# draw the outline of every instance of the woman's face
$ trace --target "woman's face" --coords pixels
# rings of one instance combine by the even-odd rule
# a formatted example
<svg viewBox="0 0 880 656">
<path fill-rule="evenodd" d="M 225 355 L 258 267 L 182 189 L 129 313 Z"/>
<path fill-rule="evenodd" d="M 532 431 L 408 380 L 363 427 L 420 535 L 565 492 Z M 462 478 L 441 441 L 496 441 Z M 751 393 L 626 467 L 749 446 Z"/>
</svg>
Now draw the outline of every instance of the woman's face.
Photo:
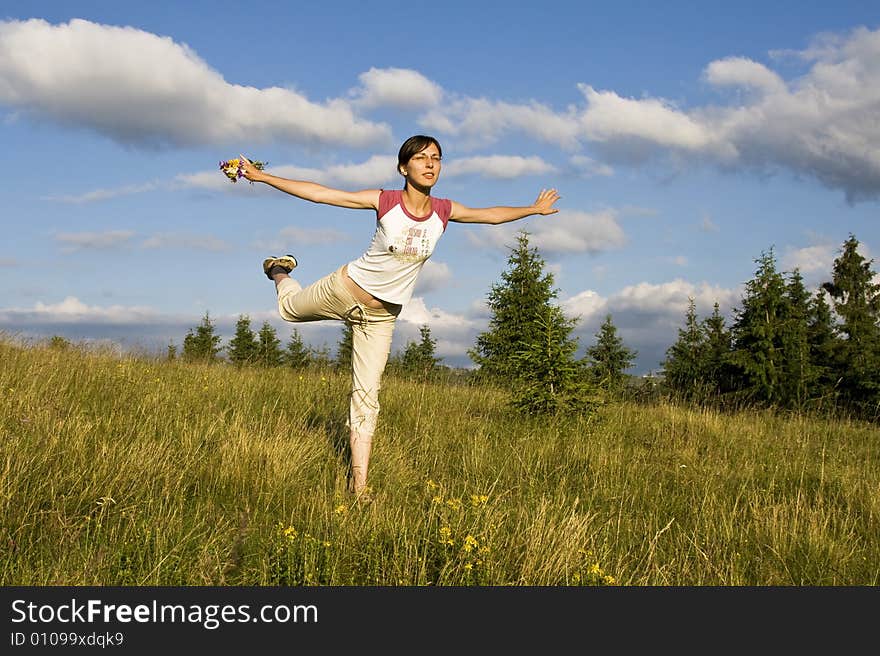
<svg viewBox="0 0 880 656">
<path fill-rule="evenodd" d="M 425 148 L 414 155 L 410 159 L 403 168 L 402 173 L 406 176 L 407 180 L 417 185 L 425 187 L 430 187 L 435 184 L 439 176 L 441 168 L 441 158 L 439 150 L 436 145 L 432 143 Z"/>
</svg>

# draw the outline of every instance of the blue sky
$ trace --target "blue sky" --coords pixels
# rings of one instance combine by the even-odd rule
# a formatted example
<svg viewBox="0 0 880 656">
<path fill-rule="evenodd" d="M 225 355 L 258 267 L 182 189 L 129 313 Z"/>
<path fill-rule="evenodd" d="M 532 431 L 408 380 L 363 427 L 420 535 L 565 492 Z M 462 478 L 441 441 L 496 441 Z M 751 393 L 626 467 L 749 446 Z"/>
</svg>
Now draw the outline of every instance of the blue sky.
<svg viewBox="0 0 880 656">
<path fill-rule="evenodd" d="M 560 305 L 575 318 L 581 349 L 592 344 L 604 316 L 610 313 L 626 344 L 640 353 L 633 374 L 656 370 L 681 326 L 690 297 L 702 318 L 716 302 L 729 317 L 761 254 L 773 248 L 780 270 L 799 269 L 812 289 L 827 278 L 842 243 L 853 233 L 870 259 L 880 253 L 880 9 L 876 2 L 642 2 L 444 3 L 36 2 L 0 2 L 0 136 L 8 159 L 1 185 L 3 239 L 0 243 L 0 331 L 29 338 L 52 335 L 154 350 L 176 342 L 208 311 L 226 339 L 240 314 L 250 315 L 255 328 L 268 319 L 286 341 L 293 326 L 277 318 L 272 284 L 261 273 L 263 257 L 290 252 L 299 258 L 298 279 L 307 284 L 362 254 L 374 231 L 375 214 L 310 204 L 263 186 L 227 182 L 216 163 L 241 153 L 269 162 L 270 171 L 349 189 L 401 186 L 394 165 L 398 145 L 411 134 L 432 134 L 444 145 L 444 171 L 433 193 L 471 206 L 528 205 L 545 186 L 560 190 L 559 213 L 499 226 L 449 225 L 398 324 L 393 349 L 401 349 L 427 322 L 447 365 L 469 366 L 466 351 L 487 324 L 486 294 L 504 269 L 517 230 L 526 229 L 554 275 Z M 339 323 L 297 325 L 306 342 L 335 349 Z"/>
</svg>

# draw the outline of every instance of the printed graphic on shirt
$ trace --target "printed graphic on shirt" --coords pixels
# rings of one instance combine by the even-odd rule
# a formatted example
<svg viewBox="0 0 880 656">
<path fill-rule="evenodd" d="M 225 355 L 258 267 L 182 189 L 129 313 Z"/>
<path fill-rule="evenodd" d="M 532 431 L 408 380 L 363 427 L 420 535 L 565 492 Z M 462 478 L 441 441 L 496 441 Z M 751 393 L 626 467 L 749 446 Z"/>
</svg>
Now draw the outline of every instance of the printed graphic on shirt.
<svg viewBox="0 0 880 656">
<path fill-rule="evenodd" d="M 419 226 L 412 226 L 406 232 L 402 232 L 397 235 L 389 246 L 389 252 L 393 254 L 398 260 L 409 262 L 420 261 L 428 258 L 432 252 L 432 242 L 427 228 Z"/>
</svg>

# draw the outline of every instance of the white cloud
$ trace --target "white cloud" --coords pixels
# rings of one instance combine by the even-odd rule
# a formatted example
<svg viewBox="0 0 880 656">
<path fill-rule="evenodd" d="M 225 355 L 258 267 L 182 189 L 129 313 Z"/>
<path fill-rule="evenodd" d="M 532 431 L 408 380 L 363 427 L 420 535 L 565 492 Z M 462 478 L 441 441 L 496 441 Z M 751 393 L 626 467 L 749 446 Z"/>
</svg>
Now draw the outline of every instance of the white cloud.
<svg viewBox="0 0 880 656">
<path fill-rule="evenodd" d="M 423 298 L 419 296 L 413 296 L 401 313 L 395 331 L 395 343 L 402 349 L 409 341 L 420 341 L 419 327 L 426 324 L 431 332 L 431 337 L 437 341 L 435 351 L 438 356 L 448 360 L 445 364 L 466 365 L 470 362 L 466 355 L 467 350 L 472 347 L 477 334 L 485 327 L 485 321 L 472 319 L 467 316 L 448 312 L 439 308 L 428 308 Z"/>
<path fill-rule="evenodd" d="M 348 101 L 337 99 L 317 104 L 292 89 L 276 87 L 259 89 L 229 83 L 186 45 L 158 35 L 130 27 L 104 25 L 78 19 L 57 26 L 40 19 L 0 22 L 0 103 L 38 119 L 47 118 L 60 123 L 90 129 L 125 144 L 147 146 L 216 144 L 220 143 L 284 141 L 312 143 L 335 143 L 358 146 L 390 142 L 390 127 L 358 118 Z"/>
<path fill-rule="evenodd" d="M 617 211 L 607 210 L 591 213 L 576 211 L 563 210 L 556 214 L 530 218 L 525 225 L 521 222 L 492 226 L 492 230 L 467 232 L 468 239 L 474 244 L 480 246 L 488 244 L 498 248 L 509 248 L 517 243 L 517 232 L 524 230 L 529 233 L 529 245 L 537 248 L 543 253 L 597 253 L 618 248 L 625 244 L 626 236 L 617 220 Z"/>
<path fill-rule="evenodd" d="M 369 188 L 380 187 L 399 178 L 396 168 L 396 157 L 380 155 L 374 155 L 362 162 L 330 165 L 322 169 L 304 167 L 293 165 L 280 165 L 271 169 L 271 173 L 291 179 L 311 181 L 326 185 L 346 187 Z"/>
<path fill-rule="evenodd" d="M 444 262 L 435 261 L 430 259 L 425 262 L 416 284 L 415 293 L 424 294 L 446 287 L 452 278 L 452 273 L 448 265 Z"/>
<path fill-rule="evenodd" d="M 642 371 L 657 369 L 667 349 L 676 340 L 678 328 L 682 328 L 690 297 L 694 299 L 698 315 L 701 319 L 710 316 L 717 301 L 721 315 L 728 317 L 732 308 L 740 301 L 740 290 L 732 290 L 704 283 L 695 284 L 682 279 L 657 284 L 645 282 L 625 287 L 605 298 L 592 290 L 586 290 L 562 300 L 560 304 L 567 316 L 580 318 L 573 334 L 578 337 L 582 348 L 587 348 L 595 342 L 595 336 L 606 316 L 611 315 L 613 323 L 626 346 L 638 352 L 638 369 Z"/>
<path fill-rule="evenodd" d="M 420 109 L 438 104 L 444 95 L 441 87 L 418 72 L 410 69 L 392 68 L 380 69 L 372 68 L 359 76 L 361 87 L 352 91 L 357 103 L 367 108 L 386 106 L 408 109 Z"/>
<path fill-rule="evenodd" d="M 112 230 L 103 232 L 58 233 L 54 235 L 54 239 L 62 245 L 61 251 L 67 253 L 84 250 L 103 250 L 130 245 L 136 233 L 129 230 Z M 220 239 L 207 234 L 159 233 L 146 237 L 139 243 L 139 247 L 146 249 L 179 248 L 206 250 L 214 252 L 227 251 L 231 249 L 231 245 Z"/>
<path fill-rule="evenodd" d="M 782 268 L 786 271 L 792 271 L 797 267 L 802 274 L 810 274 L 820 272 L 824 275 L 829 276 L 835 259 L 837 255 L 837 248 L 830 243 L 826 243 L 806 247 L 789 249 L 782 259 Z"/>
<path fill-rule="evenodd" d="M 560 305 L 567 316 L 572 317 L 578 317 L 582 320 L 587 321 L 596 316 L 603 316 L 607 311 L 608 301 L 593 290 L 585 290 L 561 302 Z"/>
<path fill-rule="evenodd" d="M 60 233 L 54 234 L 54 239 L 62 245 L 62 251 L 68 253 L 81 250 L 102 249 L 114 248 L 127 243 L 135 233 L 127 230 L 112 230 L 103 232 Z"/>
<path fill-rule="evenodd" d="M 205 171 L 194 173 L 182 173 L 175 176 L 172 185 L 175 188 L 192 188 L 218 191 L 225 190 L 230 190 L 230 188 L 239 186 L 238 182 L 232 183 L 220 173 L 218 168 L 217 170 Z"/>
<path fill-rule="evenodd" d="M 490 178 L 503 179 L 517 178 L 529 175 L 542 175 L 556 172 L 557 168 L 536 156 L 526 157 L 520 156 L 493 155 L 489 156 L 479 156 L 457 159 L 452 161 L 443 167 L 443 175 L 451 177 L 475 174 Z"/>
<path fill-rule="evenodd" d="M 880 66 L 876 65 L 880 52 L 880 31 L 871 32 L 862 28 L 854 32 L 835 46 L 812 51 L 813 66 L 805 76 L 788 86 L 776 89 L 750 104 L 717 112 L 707 118 L 725 140 L 735 145 L 738 153 L 737 164 L 762 169 L 784 168 L 816 178 L 829 187 L 842 189 L 850 202 L 876 197 L 880 191 L 880 125 L 876 120 L 880 107 Z"/>
<path fill-rule="evenodd" d="M 141 243 L 141 247 L 147 249 L 157 249 L 180 248 L 190 250 L 204 250 L 212 252 L 220 252 L 232 250 L 232 246 L 227 242 L 211 235 L 203 235 L 176 233 L 158 233 L 144 239 Z"/>
<path fill-rule="evenodd" d="M 704 72 L 705 77 L 709 83 L 718 86 L 726 86 L 749 87 L 767 93 L 778 93 L 786 91 L 786 84 L 780 76 L 763 65 L 748 59 L 740 57 L 731 57 L 711 62 Z"/>
<path fill-rule="evenodd" d="M 627 346 L 639 352 L 638 369 L 642 371 L 657 369 L 666 349 L 676 340 L 678 328 L 683 325 L 689 298 L 694 297 L 699 317 L 709 317 L 717 300 L 723 315 L 727 315 L 739 298 L 737 291 L 702 283 L 697 284 L 679 279 L 659 284 L 643 283 L 626 287 L 605 298 L 594 290 L 585 290 L 558 302 L 567 316 L 579 319 L 572 336 L 578 338 L 582 349 L 594 344 L 595 335 L 606 315 L 611 314 L 613 322 Z M 437 353 L 453 362 L 468 364 L 463 357 L 473 345 L 478 334 L 486 329 L 491 315 L 482 299 L 473 302 L 466 316 L 450 313 L 438 308 L 428 308 L 422 297 L 414 296 L 401 315 L 394 339 L 402 347 L 409 341 L 419 341 L 418 326 L 428 325 L 437 344 Z"/>
<path fill-rule="evenodd" d="M 304 228 L 296 226 L 288 226 L 278 231 L 276 235 L 270 238 L 258 240 L 255 246 L 263 250 L 275 252 L 294 252 L 299 247 L 312 245 L 331 244 L 348 241 L 352 238 L 349 234 L 332 228 Z"/>
<path fill-rule="evenodd" d="M 374 155 L 364 162 L 355 164 L 331 165 L 326 170 L 326 178 L 328 183 L 365 188 L 379 187 L 388 183 L 402 179 L 397 171 L 397 157 Z"/>
<path fill-rule="evenodd" d="M 380 155 L 373 155 L 363 162 L 329 165 L 322 169 L 286 164 L 271 167 L 270 173 L 286 178 L 311 181 L 326 185 L 347 188 L 378 188 L 397 181 L 400 177 L 396 170 L 396 157 Z M 205 171 L 188 174 L 179 174 L 175 179 L 178 186 L 232 192 L 249 192 L 253 189 L 263 189 L 264 185 L 249 185 L 244 180 L 232 183 L 217 170 Z"/>
<path fill-rule="evenodd" d="M 786 80 L 767 64 L 734 55 L 707 63 L 703 77 L 712 88 L 733 93 L 719 96 L 720 103 L 687 108 L 660 97 L 629 98 L 581 83 L 582 101 L 560 109 L 538 99 L 521 102 L 455 96 L 413 69 L 369 69 L 348 98 L 315 103 L 293 89 L 247 87 L 228 83 L 185 44 L 137 29 L 108 26 L 81 20 L 55 25 L 37 19 L 0 22 L 0 102 L 19 114 L 91 129 L 127 144 L 148 145 L 283 141 L 387 146 L 391 138 L 390 127 L 359 118 L 356 106 L 432 107 L 420 117 L 419 124 L 458 138 L 460 147 L 489 144 L 513 131 L 573 152 L 568 163 L 578 175 L 611 175 L 613 162 L 637 163 L 656 156 L 670 156 L 677 171 L 685 165 L 713 162 L 727 169 L 769 173 L 786 170 L 843 191 L 850 203 L 880 197 L 880 122 L 880 31 L 859 28 L 845 34 L 822 38 L 797 55 L 811 66 L 802 77 Z M 375 157 L 362 163 L 331 166 L 321 170 L 279 167 L 276 172 L 334 184 L 373 187 L 397 181 L 393 158 Z M 448 175 L 481 173 L 493 178 L 554 173 L 557 167 L 538 157 L 487 156 L 449 162 Z M 66 202 L 83 202 L 149 190 L 156 182 L 54 198 Z M 218 189 L 225 181 L 216 172 L 177 177 L 180 184 Z M 577 151 L 590 143 L 598 161 Z"/>
<path fill-rule="evenodd" d="M 12 325 L 24 322 L 40 324 L 49 321 L 53 323 L 75 323 L 94 322 L 116 324 L 137 324 L 147 321 L 153 322 L 159 317 L 158 313 L 148 307 L 114 305 L 105 307 L 87 305 L 75 297 L 69 296 L 57 303 L 38 302 L 31 308 L 20 308 L 0 309 L 0 325 Z"/>
<path fill-rule="evenodd" d="M 484 322 L 491 317 L 491 311 L 488 304 L 486 295 L 471 302 L 468 311 L 468 315 L 475 318 L 478 322 Z"/>
<path fill-rule="evenodd" d="M 614 175 L 614 169 L 610 166 L 588 157 L 581 155 L 575 155 L 570 158 L 569 162 L 577 175 L 587 178 L 595 176 L 609 177 Z"/>
<path fill-rule="evenodd" d="M 530 242 L 542 252 L 555 253 L 597 253 L 622 247 L 626 241 L 626 237 L 617 220 L 616 212 L 609 210 L 592 213 L 562 210 L 557 214 L 544 217 L 534 222 Z"/>
<path fill-rule="evenodd" d="M 814 234 L 812 238 L 816 243 L 801 248 L 789 247 L 781 259 L 780 266 L 783 271 L 789 272 L 798 268 L 803 278 L 804 284 L 809 288 L 814 288 L 824 282 L 830 281 L 833 275 L 834 262 L 842 253 L 843 245 L 835 245 L 830 240 Z M 871 248 L 864 242 L 859 242 L 857 252 L 868 262 L 872 261 Z M 880 273 L 875 264 L 871 267 L 875 271 L 874 284 L 880 284 Z"/>
<path fill-rule="evenodd" d="M 705 283 L 695 284 L 678 278 L 670 282 L 655 284 L 645 282 L 626 287 L 612 297 L 611 306 L 617 310 L 626 310 L 655 313 L 674 316 L 677 322 L 684 315 L 688 306 L 689 298 L 693 298 L 698 310 L 710 315 L 713 304 L 717 301 L 722 308 L 729 308 L 740 299 L 737 291 Z"/>
<path fill-rule="evenodd" d="M 330 165 L 323 169 L 288 165 L 282 165 L 271 168 L 272 173 L 289 179 L 306 180 L 343 188 L 386 188 L 400 179 L 396 169 L 396 157 L 375 155 L 362 162 Z M 100 189 L 73 195 L 48 195 L 45 200 L 77 204 L 102 201 L 121 196 L 166 189 L 171 190 L 189 188 L 236 194 L 266 193 L 270 191 L 265 185 L 251 184 L 243 179 L 233 183 L 218 169 L 178 174 L 168 183 L 152 182 L 124 186 L 114 189 Z"/>
<path fill-rule="evenodd" d="M 578 125 L 572 114 L 557 114 L 552 108 L 537 101 L 521 105 L 481 98 L 461 98 L 446 104 L 443 109 L 434 109 L 425 114 L 420 121 L 421 126 L 464 138 L 477 144 L 493 142 L 506 132 L 513 131 L 523 132 L 541 141 L 553 143 L 565 149 L 571 149 L 577 146 Z"/>
<path fill-rule="evenodd" d="M 511 131 L 573 151 L 590 142 L 606 162 L 637 163 L 658 155 L 670 155 L 675 166 L 713 162 L 726 169 L 765 173 L 786 170 L 798 176 L 813 177 L 829 188 L 842 190 L 850 203 L 880 197 L 880 82 L 880 31 L 858 28 L 847 34 L 822 38 L 798 55 L 812 66 L 805 75 L 789 81 L 760 62 L 733 56 L 708 63 L 703 78 L 716 89 L 731 89 L 735 92 L 729 103 L 684 109 L 665 99 L 656 97 L 624 98 L 612 90 L 598 90 L 588 84 L 579 84 L 584 104 L 557 110 L 537 100 L 518 104 L 482 98 L 460 98 L 422 116 L 422 124 L 480 144 L 492 143 Z"/>
<path fill-rule="evenodd" d="M 155 182 L 147 182 L 147 183 L 127 185 L 113 189 L 99 189 L 75 195 L 55 195 L 43 197 L 45 200 L 73 204 L 82 204 L 86 203 L 106 200 L 118 197 L 147 192 L 156 190 L 161 186 Z"/>
<path fill-rule="evenodd" d="M 581 84 L 579 87 L 588 105 L 578 118 L 582 135 L 591 141 L 603 142 L 613 140 L 640 140 L 654 145 L 691 150 L 705 149 L 713 144 L 713 136 L 707 128 L 662 99 L 653 98 L 637 99 L 624 98 L 611 91 L 597 91 L 588 85 Z"/>
<path fill-rule="evenodd" d="M 418 326 L 425 324 L 429 325 L 431 329 L 443 329 L 466 330 L 474 325 L 473 321 L 462 315 L 453 314 L 439 308 L 428 308 L 423 298 L 419 296 L 413 296 L 404 308 L 398 318 L 401 321 Z"/>
</svg>

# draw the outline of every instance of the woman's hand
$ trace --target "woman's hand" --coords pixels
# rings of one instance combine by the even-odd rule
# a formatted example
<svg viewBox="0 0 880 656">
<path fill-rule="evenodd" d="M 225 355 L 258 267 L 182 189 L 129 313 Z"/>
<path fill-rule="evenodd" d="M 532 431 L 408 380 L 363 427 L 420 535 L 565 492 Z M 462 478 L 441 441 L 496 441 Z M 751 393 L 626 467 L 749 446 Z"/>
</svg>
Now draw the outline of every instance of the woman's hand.
<svg viewBox="0 0 880 656">
<path fill-rule="evenodd" d="M 239 157 L 241 162 L 240 167 L 242 174 L 248 180 L 253 182 L 257 180 L 262 171 L 255 166 L 249 159 L 240 154 Z"/>
<path fill-rule="evenodd" d="M 558 208 L 551 207 L 560 197 L 556 189 L 546 189 L 541 191 L 533 205 L 534 213 L 544 215 L 552 214 L 559 212 Z"/>
</svg>

